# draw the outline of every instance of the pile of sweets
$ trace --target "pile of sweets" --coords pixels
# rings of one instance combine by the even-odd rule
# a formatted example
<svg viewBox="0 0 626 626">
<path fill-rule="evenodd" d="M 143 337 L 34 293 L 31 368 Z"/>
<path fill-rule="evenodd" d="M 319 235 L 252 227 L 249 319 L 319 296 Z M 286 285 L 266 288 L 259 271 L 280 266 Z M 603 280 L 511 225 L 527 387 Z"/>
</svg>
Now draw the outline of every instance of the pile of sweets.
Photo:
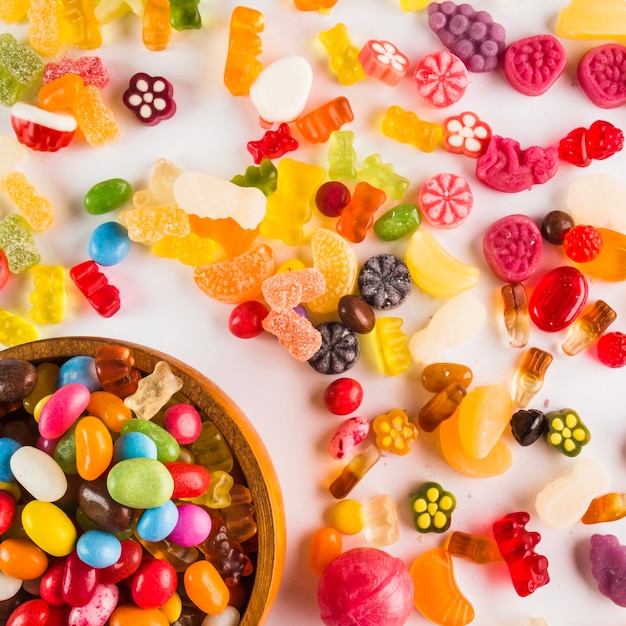
<svg viewBox="0 0 626 626">
<path fill-rule="evenodd" d="M 310 563 L 292 543 L 290 564 L 309 580 L 300 612 L 279 596 L 275 619 L 300 623 L 397 625 L 424 621 L 453 626 L 489 620 L 539 624 L 583 614 L 585 602 L 609 626 L 623 618 L 626 539 L 609 527 L 590 533 L 585 525 L 620 520 L 626 513 L 623 489 L 608 468 L 623 468 L 618 375 L 626 363 L 625 301 L 626 249 L 621 113 L 626 100 L 626 4 L 617 0 L 553 0 L 536 20 L 514 1 L 462 3 L 403 0 L 357 11 L 348 0 L 253 1 L 237 6 L 184 2 L 37 3 L 8 0 L 0 4 L 0 103 L 4 107 L 0 140 L 0 189 L 5 213 L 0 222 L 0 343 L 7 346 L 84 329 L 105 336 L 125 331 L 124 316 L 144 325 L 141 298 L 164 307 L 164 287 L 127 279 L 136 269 L 170 258 L 185 308 L 206 306 L 221 323 L 220 347 L 244 355 L 241 338 L 263 347 L 263 357 L 302 378 L 301 404 L 287 411 L 342 415 L 333 427 L 311 430 L 329 451 L 318 461 L 332 468 L 324 485 L 309 473 L 306 494 L 315 494 L 318 518 L 293 511 L 289 520 L 306 521 Z M 511 603 L 494 614 L 488 602 L 494 589 Z M 211 65 L 203 76 L 185 57 Z M 65 238 L 72 222 L 85 238 Z M 575 584 L 580 604 L 564 588 Z M 317 401 L 309 400 L 312 386 L 321 389 Z M 196 329 L 209 342 L 213 328 Z M 578 544 L 564 537 L 576 530 Z"/>
</svg>

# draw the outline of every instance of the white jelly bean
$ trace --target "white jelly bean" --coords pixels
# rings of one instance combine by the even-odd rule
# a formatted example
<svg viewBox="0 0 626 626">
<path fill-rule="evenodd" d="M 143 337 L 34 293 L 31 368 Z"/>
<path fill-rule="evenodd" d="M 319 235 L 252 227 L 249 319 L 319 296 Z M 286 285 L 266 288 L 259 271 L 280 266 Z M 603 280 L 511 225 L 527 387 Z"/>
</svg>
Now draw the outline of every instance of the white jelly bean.
<svg viewBox="0 0 626 626">
<path fill-rule="evenodd" d="M 22 580 L 12 577 L 8 576 L 1 571 L 0 572 L 0 601 L 8 600 L 14 596 L 18 592 L 22 585 Z"/>
<path fill-rule="evenodd" d="M 537 512 L 542 522 L 550 528 L 559 529 L 567 528 L 578 522 L 582 517 L 593 499 L 609 491 L 610 483 L 610 472 L 605 464 L 595 459 L 586 457 L 580 457 L 575 460 L 572 472 L 568 475 L 557 478 L 546 485 L 537 495 L 535 504 Z"/>
<path fill-rule="evenodd" d="M 200 626 L 237 626 L 240 622 L 240 615 L 237 609 L 231 606 L 227 606 L 222 612 L 217 615 L 207 615 L 202 622 Z"/>
<path fill-rule="evenodd" d="M 369 421 L 361 417 L 353 417 L 344 421 L 338 428 L 332 436 L 329 442 L 329 451 L 332 457 L 336 459 L 341 459 L 351 452 L 354 447 L 360 443 L 367 437 L 369 430 Z"/>
<path fill-rule="evenodd" d="M 51 456 L 39 449 L 31 446 L 22 446 L 14 452 L 10 460 L 10 468 L 16 479 L 35 499 L 44 502 L 54 502 L 63 497 L 67 489 L 67 479 L 63 470 Z"/>
<path fill-rule="evenodd" d="M 310 64 L 305 58 L 298 56 L 289 56 L 278 60 L 265 67 L 250 87 L 249 96 L 261 119 L 268 123 L 281 122 L 291 122 L 298 118 L 306 106 L 313 80 L 313 72 Z"/>
<path fill-rule="evenodd" d="M 257 227 L 265 215 L 266 209 L 266 198 L 262 191 L 255 187 L 241 187 L 227 180 L 201 172 L 185 172 L 176 179 L 173 186 L 173 192 L 177 205 L 187 213 L 212 219 L 233 218 L 243 229 L 253 229 Z"/>
</svg>

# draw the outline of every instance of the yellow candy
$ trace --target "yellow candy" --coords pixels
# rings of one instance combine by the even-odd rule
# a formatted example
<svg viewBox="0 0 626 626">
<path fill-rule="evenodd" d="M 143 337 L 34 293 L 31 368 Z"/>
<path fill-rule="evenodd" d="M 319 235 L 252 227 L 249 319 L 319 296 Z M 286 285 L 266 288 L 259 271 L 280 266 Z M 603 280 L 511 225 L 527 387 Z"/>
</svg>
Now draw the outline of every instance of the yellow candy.
<svg viewBox="0 0 626 626">
<path fill-rule="evenodd" d="M 286 272 L 295 271 L 303 269 L 307 266 L 299 259 L 288 259 L 279 266 L 276 272 L 278 274 Z"/>
<path fill-rule="evenodd" d="M 74 548 L 77 540 L 77 532 L 70 518 L 55 504 L 33 500 L 26 504 L 22 512 L 21 521 L 27 536 L 38 546 L 52 556 L 60 557 L 68 555 Z"/>
<path fill-rule="evenodd" d="M 12 172 L 0 180 L 0 188 L 16 206 L 18 211 L 26 220 L 29 226 L 36 232 L 44 232 L 50 227 L 53 221 L 52 206 L 49 200 L 38 195 L 35 189 L 22 172 Z"/>
<path fill-rule="evenodd" d="M 431 233 L 419 229 L 412 236 L 406 254 L 406 262 L 413 280 L 423 291 L 435 297 L 450 298 L 476 286 L 479 280 L 480 272 L 478 268 L 466 264 L 457 259 L 444 249 Z"/>
<path fill-rule="evenodd" d="M 120 135 L 120 130 L 114 118 L 111 109 L 104 103 L 101 90 L 93 85 L 86 85 L 82 90 L 79 99 L 71 108 L 78 125 L 88 143 L 93 146 L 102 146 L 118 139 Z"/>
<path fill-rule="evenodd" d="M 335 504 L 330 511 L 330 518 L 331 526 L 343 534 L 348 535 L 353 535 L 362 531 L 364 527 L 364 522 L 362 506 L 359 502 L 352 499 L 344 499 Z"/>
<path fill-rule="evenodd" d="M 19 316 L 12 314 L 4 309 L 0 309 L 0 343 L 9 347 L 36 340 L 38 335 L 36 328 Z"/>
<path fill-rule="evenodd" d="M 47 0 L 31 0 L 27 15 L 30 22 L 28 33 L 29 41 L 30 46 L 37 52 L 45 56 L 55 56 L 60 50 L 62 46 L 64 38 L 64 33 L 62 13 L 62 8 L 59 2 L 51 2 Z"/>
<path fill-rule="evenodd" d="M 400 0 L 400 5 L 402 10 L 406 12 L 421 10 L 427 7 L 431 0 Z"/>
<path fill-rule="evenodd" d="M 33 305 L 29 315 L 34 322 L 40 324 L 57 324 L 63 321 L 65 314 L 65 272 L 63 266 L 48 266 L 37 264 L 31 270 L 33 277 L 34 288 L 29 297 L 29 301 Z"/>
<path fill-rule="evenodd" d="M 21 489 L 19 484 L 15 481 L 8 482 L 0 481 L 0 491 L 8 491 L 15 499 L 17 503 L 21 497 Z"/>
<path fill-rule="evenodd" d="M 339 23 L 330 29 L 319 34 L 319 39 L 323 46 L 329 57 L 330 67 L 340 83 L 344 85 L 351 85 L 365 78 L 365 74 L 358 58 L 360 49 L 352 44 L 347 27 L 343 23 Z"/>
<path fill-rule="evenodd" d="M 168 236 L 164 237 L 152 246 L 152 251 L 156 256 L 175 259 L 184 264 L 184 265 L 195 266 L 205 265 L 211 263 L 215 252 L 215 242 L 209 238 L 200 237 L 191 231 L 188 235 L 182 237 Z"/>
<path fill-rule="evenodd" d="M 622 0 L 573 0 L 560 11 L 555 28 L 556 34 L 562 37 L 573 39 L 621 39 L 626 38 L 626 3 Z"/>
<path fill-rule="evenodd" d="M 185 237 L 190 231 L 189 217 L 183 210 L 176 206 L 164 206 L 162 207 L 150 207 L 127 209 L 119 212 L 119 221 L 127 228 L 129 237 L 132 241 L 153 244 L 167 236 Z"/>
<path fill-rule="evenodd" d="M 26 13 L 30 4 L 28 0 L 0 0 L 0 21 L 10 24 L 21 21 L 26 17 Z"/>
<path fill-rule="evenodd" d="M 373 331 L 362 338 L 374 342 L 373 351 L 380 370 L 389 376 L 395 376 L 404 372 L 409 368 L 411 361 L 411 354 L 407 345 L 407 336 L 402 330 L 403 318 L 389 316 L 377 318 Z"/>
<path fill-rule="evenodd" d="M 172 624 L 178 620 L 181 614 L 182 610 L 182 602 L 181 598 L 179 594 L 175 592 L 172 596 L 168 602 L 159 609 L 165 616 L 170 624 Z"/>
</svg>

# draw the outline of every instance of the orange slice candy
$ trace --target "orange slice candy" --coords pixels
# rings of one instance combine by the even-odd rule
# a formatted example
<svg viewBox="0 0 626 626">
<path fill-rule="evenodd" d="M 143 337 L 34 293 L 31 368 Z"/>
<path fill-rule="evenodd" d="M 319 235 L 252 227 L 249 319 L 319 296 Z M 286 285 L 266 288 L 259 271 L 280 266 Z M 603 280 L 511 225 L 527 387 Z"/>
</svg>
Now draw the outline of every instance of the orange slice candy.
<svg viewBox="0 0 626 626">
<path fill-rule="evenodd" d="M 343 296 L 353 293 L 357 279 L 358 267 L 356 256 L 350 243 L 335 231 L 321 227 L 314 230 L 311 236 L 311 242 L 313 257 L 313 267 L 323 275 L 326 281 L 326 292 L 322 295 L 307 304 L 307 308 L 313 313 L 329 313 L 337 310 L 339 300 Z"/>
<path fill-rule="evenodd" d="M 261 293 L 261 286 L 263 281 L 274 274 L 276 262 L 274 253 L 271 247 L 265 244 L 260 244 L 233 258 L 217 263 L 195 267 L 193 274 L 194 279 L 199 288 L 210 297 L 222 302 L 236 304 L 259 297 Z"/>
<path fill-rule="evenodd" d="M 208 238 L 214 240 L 224 251 L 228 257 L 232 258 L 250 249 L 259 232 L 259 227 L 252 229 L 243 229 L 232 217 L 213 219 L 189 214 L 189 221 L 192 232 L 202 238 Z"/>
<path fill-rule="evenodd" d="M 505 442 L 500 438 L 487 455 L 481 459 L 472 458 L 466 453 L 462 444 L 459 432 L 459 409 L 452 416 L 440 424 L 438 431 L 441 450 L 446 461 L 453 469 L 465 475 L 476 478 L 487 478 L 502 474 L 512 466 L 512 454 Z"/>
<path fill-rule="evenodd" d="M 454 577 L 452 557 L 444 548 L 434 548 L 427 551 L 418 556 L 411 566 L 409 572 L 414 584 L 414 601 L 416 609 L 427 619 L 442 626 L 463 626 L 473 621 L 474 617 L 474 610 L 471 604 L 460 591 Z"/>
</svg>

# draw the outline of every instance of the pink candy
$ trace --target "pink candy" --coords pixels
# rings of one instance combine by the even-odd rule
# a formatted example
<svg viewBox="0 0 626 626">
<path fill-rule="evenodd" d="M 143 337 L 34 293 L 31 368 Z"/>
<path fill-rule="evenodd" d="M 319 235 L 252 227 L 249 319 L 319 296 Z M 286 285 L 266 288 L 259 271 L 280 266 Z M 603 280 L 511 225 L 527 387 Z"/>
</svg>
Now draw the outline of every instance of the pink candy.
<svg viewBox="0 0 626 626">
<path fill-rule="evenodd" d="M 465 92 L 469 83 L 467 70 L 465 64 L 456 56 L 449 52 L 441 51 L 427 55 L 418 62 L 414 74 L 414 80 L 418 95 L 429 105 L 440 108 L 449 106 L 461 99 Z"/>
<path fill-rule="evenodd" d="M 185 547 L 190 547 L 201 543 L 206 540 L 211 530 L 212 523 L 209 515 L 204 509 L 197 505 L 193 504 L 183 504 L 178 507 L 178 520 L 174 529 L 168 538 L 175 544 Z"/>
<path fill-rule="evenodd" d="M 348 454 L 360 443 L 366 438 L 369 432 L 369 421 L 361 417 L 353 417 L 344 421 L 335 432 L 332 436 L 329 442 L 329 452 L 334 459 L 342 459 Z"/>
<path fill-rule="evenodd" d="M 61 387 L 55 391 L 41 409 L 38 426 L 41 436 L 47 439 L 55 439 L 61 437 L 81 415 L 86 408 L 90 400 L 90 393 L 87 387 L 78 383 L 71 383 Z"/>
<path fill-rule="evenodd" d="M 454 228 L 462 224 L 470 214 L 473 203 L 473 195 L 470 187 L 466 180 L 460 176 L 449 173 L 441 173 L 427 179 L 420 189 L 419 198 L 419 204 L 423 218 L 433 226 L 441 228 Z"/>
</svg>

